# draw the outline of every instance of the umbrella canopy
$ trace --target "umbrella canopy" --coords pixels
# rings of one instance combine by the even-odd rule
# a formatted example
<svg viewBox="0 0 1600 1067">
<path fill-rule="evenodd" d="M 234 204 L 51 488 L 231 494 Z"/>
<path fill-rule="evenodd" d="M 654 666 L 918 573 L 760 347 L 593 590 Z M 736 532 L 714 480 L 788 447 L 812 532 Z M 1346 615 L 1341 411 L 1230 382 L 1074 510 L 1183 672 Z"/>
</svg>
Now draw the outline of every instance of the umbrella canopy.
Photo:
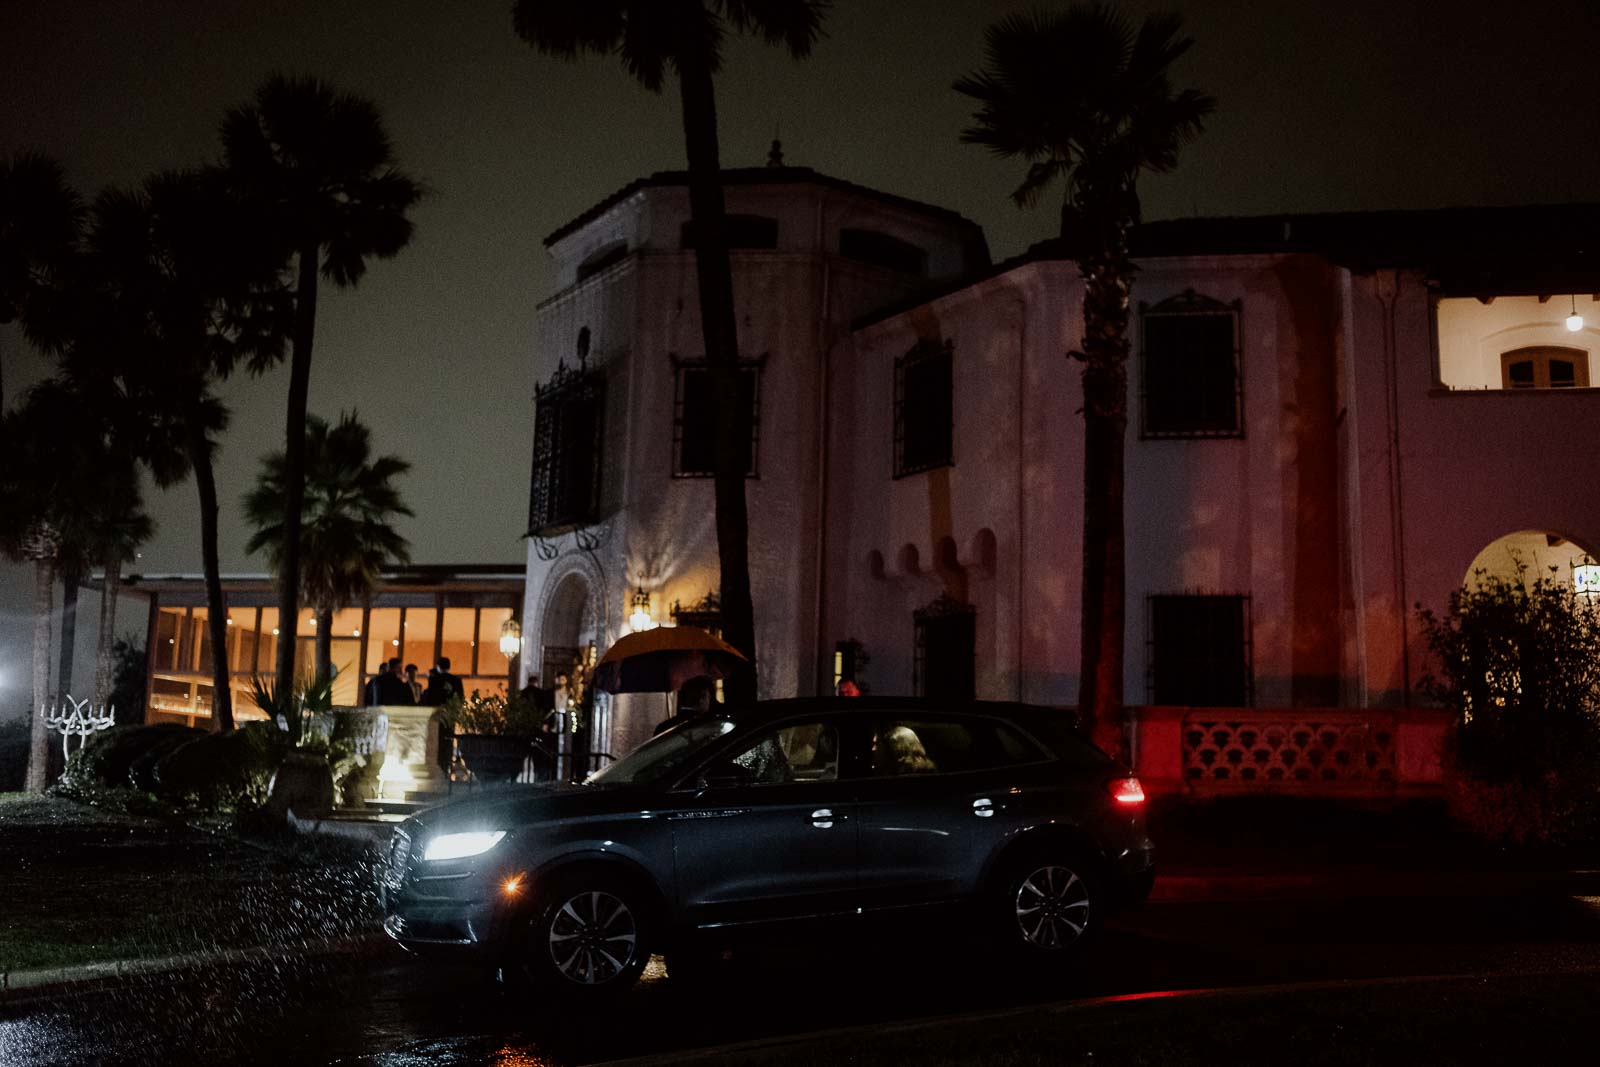
<svg viewBox="0 0 1600 1067">
<path fill-rule="evenodd" d="M 749 662 L 737 649 L 704 630 L 690 626 L 655 628 L 630 634 L 620 639 L 607 650 L 595 669 L 594 684 L 602 690 L 612 693 L 637 692 L 674 692 L 693 677 L 727 678 Z"/>
</svg>

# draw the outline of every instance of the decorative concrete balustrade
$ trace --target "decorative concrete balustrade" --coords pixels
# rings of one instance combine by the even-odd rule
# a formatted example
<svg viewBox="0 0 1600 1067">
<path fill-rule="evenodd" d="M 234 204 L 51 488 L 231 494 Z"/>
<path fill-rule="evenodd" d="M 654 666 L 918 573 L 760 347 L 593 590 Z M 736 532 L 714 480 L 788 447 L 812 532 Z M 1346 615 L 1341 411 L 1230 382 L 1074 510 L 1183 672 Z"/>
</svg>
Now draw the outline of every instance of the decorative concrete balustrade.
<svg viewBox="0 0 1600 1067">
<path fill-rule="evenodd" d="M 1426 795 L 1443 789 L 1441 749 L 1450 713 L 1437 709 L 1225 708 L 1141 707 L 1132 709 L 1134 768 L 1151 795 L 1187 794 L 1196 796 L 1265 793 L 1297 795 L 1382 797 Z"/>
</svg>

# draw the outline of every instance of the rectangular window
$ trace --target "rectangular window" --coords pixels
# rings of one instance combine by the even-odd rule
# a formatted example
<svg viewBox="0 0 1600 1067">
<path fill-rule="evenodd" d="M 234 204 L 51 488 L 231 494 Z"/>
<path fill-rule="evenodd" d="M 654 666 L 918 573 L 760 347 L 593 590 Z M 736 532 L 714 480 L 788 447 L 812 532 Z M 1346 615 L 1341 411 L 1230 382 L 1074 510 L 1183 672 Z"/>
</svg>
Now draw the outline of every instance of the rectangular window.
<svg viewBox="0 0 1600 1067">
<path fill-rule="evenodd" d="M 1252 676 L 1248 597 L 1234 595 L 1159 595 L 1150 597 L 1149 689 L 1152 705 L 1246 707 L 1252 703 Z"/>
<path fill-rule="evenodd" d="M 675 367 L 674 442 L 674 477 L 711 477 L 715 474 L 716 451 L 716 407 L 711 372 L 702 361 L 689 362 L 679 361 Z M 738 459 L 748 478 L 758 476 L 761 362 L 743 363 L 739 369 L 739 418 L 749 429 L 739 436 L 744 451 Z"/>
<path fill-rule="evenodd" d="M 971 701 L 975 695 L 975 612 L 971 606 L 942 596 L 931 605 L 914 613 L 914 662 L 913 695 L 953 701 Z"/>
<path fill-rule="evenodd" d="M 439 621 L 439 612 L 433 608 L 407 608 L 404 614 L 402 644 L 399 654 L 403 665 L 409 663 L 418 665 L 420 678 L 425 679 L 427 672 L 436 663 L 435 648 L 436 629 Z"/>
<path fill-rule="evenodd" d="M 847 228 L 840 230 L 839 245 L 840 255 L 846 258 L 916 276 L 926 276 L 928 255 L 924 249 L 880 231 L 866 229 Z"/>
<path fill-rule="evenodd" d="M 1238 340 L 1239 304 L 1227 305 L 1190 291 L 1151 307 L 1141 305 L 1140 330 L 1141 345 L 1140 392 L 1142 408 L 1142 435 L 1146 437 L 1230 437 L 1243 435 L 1241 383 Z"/>
<path fill-rule="evenodd" d="M 598 516 L 601 484 L 604 399 L 604 379 L 599 371 L 569 370 L 563 362 L 550 382 L 536 389 L 536 425 L 530 496 L 529 535 L 549 537 L 592 522 Z"/>
<path fill-rule="evenodd" d="M 778 223 L 776 219 L 763 216 L 740 214 L 729 214 L 725 216 L 724 231 L 727 249 L 776 249 L 778 241 Z M 693 249 L 697 247 L 696 224 L 691 220 L 683 223 L 680 229 L 680 248 Z"/>
<path fill-rule="evenodd" d="M 896 360 L 894 404 L 894 474 L 896 478 L 953 464 L 953 342 L 924 340 Z"/>
</svg>

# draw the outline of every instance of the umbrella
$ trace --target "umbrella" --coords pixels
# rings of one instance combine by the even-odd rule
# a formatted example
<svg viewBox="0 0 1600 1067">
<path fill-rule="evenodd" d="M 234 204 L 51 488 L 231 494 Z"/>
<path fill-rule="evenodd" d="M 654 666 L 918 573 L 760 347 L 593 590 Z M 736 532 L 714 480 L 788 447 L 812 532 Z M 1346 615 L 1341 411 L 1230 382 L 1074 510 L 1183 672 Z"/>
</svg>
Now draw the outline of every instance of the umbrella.
<svg viewBox="0 0 1600 1067">
<path fill-rule="evenodd" d="M 594 683 L 599 689 L 612 693 L 635 692 L 674 692 L 685 682 L 693 677 L 727 678 L 749 662 L 747 658 L 732 646 L 704 630 L 691 626 L 655 628 L 630 634 L 620 639 L 607 650 L 595 669 Z"/>
</svg>

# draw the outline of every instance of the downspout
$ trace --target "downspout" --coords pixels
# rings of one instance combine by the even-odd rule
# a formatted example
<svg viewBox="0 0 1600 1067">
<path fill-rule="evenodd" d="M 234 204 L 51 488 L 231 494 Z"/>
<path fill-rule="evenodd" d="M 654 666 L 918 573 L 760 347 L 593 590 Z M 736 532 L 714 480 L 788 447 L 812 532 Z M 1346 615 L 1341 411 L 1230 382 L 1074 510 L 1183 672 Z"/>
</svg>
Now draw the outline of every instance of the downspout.
<svg viewBox="0 0 1600 1067">
<path fill-rule="evenodd" d="M 1024 673 L 1025 617 L 1024 604 L 1025 572 L 1027 557 L 1026 547 L 1025 480 L 1026 426 L 1025 416 L 1027 351 L 1026 344 L 1026 300 L 1019 295 L 1015 304 L 1017 315 L 1018 368 L 1016 393 L 1017 425 L 1016 519 L 1017 527 L 1016 541 L 1017 545 L 1015 610 L 1016 658 L 1015 680 L 1016 699 L 1020 704 L 1025 698 Z"/>
<path fill-rule="evenodd" d="M 1403 706 L 1409 706 L 1411 693 L 1409 655 L 1409 623 L 1406 606 L 1406 579 L 1403 474 L 1400 447 L 1397 324 L 1397 304 L 1400 281 L 1399 269 L 1378 274 L 1376 279 L 1378 295 L 1383 309 L 1383 338 L 1385 369 L 1387 376 L 1388 458 L 1396 611 L 1401 645 Z"/>
<path fill-rule="evenodd" d="M 820 311 L 817 329 L 818 374 L 817 515 L 813 645 L 815 652 L 813 682 L 819 693 L 824 689 L 825 665 L 829 660 L 824 643 L 824 598 L 826 575 L 828 477 L 830 418 L 831 309 L 831 266 L 825 242 L 825 196 L 819 195 L 817 202 L 814 246 L 820 267 Z"/>
</svg>

